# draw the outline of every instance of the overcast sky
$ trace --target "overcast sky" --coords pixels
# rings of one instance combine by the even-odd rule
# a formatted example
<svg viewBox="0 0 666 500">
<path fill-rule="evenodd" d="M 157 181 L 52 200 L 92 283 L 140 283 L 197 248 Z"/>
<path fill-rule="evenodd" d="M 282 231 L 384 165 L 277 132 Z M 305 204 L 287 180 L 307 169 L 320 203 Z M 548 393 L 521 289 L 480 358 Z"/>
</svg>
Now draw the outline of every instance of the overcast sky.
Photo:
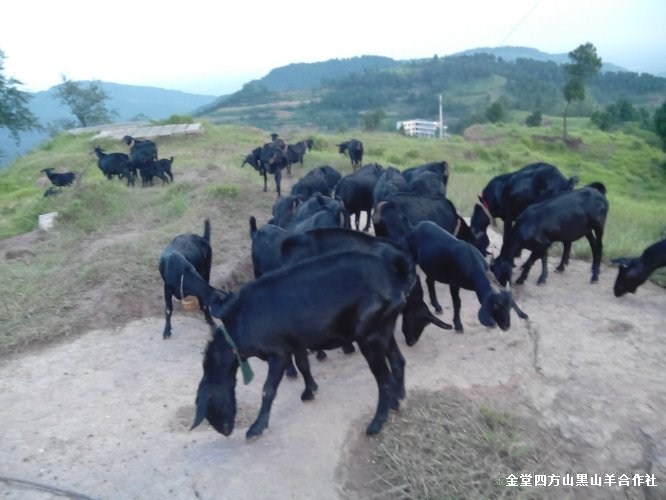
<svg viewBox="0 0 666 500">
<path fill-rule="evenodd" d="M 3 6 L 0 21 L 0 48 L 5 54 L 5 76 L 22 80 L 24 91 L 40 91 L 60 83 L 62 74 L 73 80 L 99 80 L 124 84 L 147 85 L 198 93 L 221 95 L 239 90 L 244 82 L 264 76 L 273 68 L 297 62 L 312 62 L 366 55 L 380 55 L 400 60 L 446 55 L 476 47 L 526 46 L 550 53 L 566 53 L 588 41 L 594 44 L 601 59 L 635 71 L 666 69 L 666 0 L 478 0 L 391 2 L 284 0 L 269 2 L 251 0 L 158 2 L 137 0 L 113 0 L 106 2 L 11 0 Z"/>
</svg>

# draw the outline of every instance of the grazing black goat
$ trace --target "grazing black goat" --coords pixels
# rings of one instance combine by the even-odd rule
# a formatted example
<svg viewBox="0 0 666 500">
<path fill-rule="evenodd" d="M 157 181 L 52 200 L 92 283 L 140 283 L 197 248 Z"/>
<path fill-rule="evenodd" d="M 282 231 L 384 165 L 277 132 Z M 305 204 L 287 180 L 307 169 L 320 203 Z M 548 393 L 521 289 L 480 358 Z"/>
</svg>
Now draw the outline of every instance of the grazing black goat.
<svg viewBox="0 0 666 500">
<path fill-rule="evenodd" d="M 267 175 L 266 171 L 261 162 L 261 147 L 257 147 L 251 151 L 248 155 L 246 155 L 241 165 L 242 168 L 246 164 L 251 165 L 264 179 L 264 192 L 267 192 Z"/>
<path fill-rule="evenodd" d="M 110 180 L 116 175 L 120 178 L 127 178 L 127 185 L 134 185 L 135 176 L 130 165 L 130 160 L 127 154 L 117 152 L 111 153 L 105 153 L 103 149 L 99 146 L 94 148 L 94 151 L 98 158 L 98 166 L 105 176 Z"/>
<path fill-rule="evenodd" d="M 371 223 L 371 214 L 373 206 L 373 192 L 383 170 L 381 165 L 374 163 L 364 166 L 352 173 L 343 177 L 340 180 L 336 188 L 335 193 L 342 201 L 349 214 L 355 218 L 355 228 L 359 231 L 361 212 L 366 212 L 367 216 L 365 225 L 362 231 L 368 231 Z"/>
<path fill-rule="evenodd" d="M 651 274 L 658 268 L 666 266 L 666 238 L 647 247 L 643 252 L 640 257 L 629 258 L 625 257 L 612 259 L 612 262 L 619 265 L 618 274 L 614 286 L 614 293 L 617 298 L 627 293 L 635 293 L 637 288 L 645 282 Z"/>
<path fill-rule="evenodd" d="M 504 224 L 504 239 L 506 240 L 515 220 L 522 211 L 532 204 L 547 200 L 563 192 L 571 191 L 578 181 L 577 177 L 566 178 L 555 166 L 545 163 L 534 163 L 526 166 L 516 171 L 494 177 L 486 186 L 479 197 L 479 204 L 475 205 L 470 224 L 471 229 L 478 241 L 483 241 L 483 245 L 480 249 L 484 254 L 489 244 L 486 228 L 497 218 L 502 219 Z"/>
<path fill-rule="evenodd" d="M 528 318 L 518 307 L 512 298 L 510 291 L 500 289 L 498 285 L 493 286 L 494 279 L 482 254 L 469 243 L 459 240 L 433 222 L 423 221 L 416 225 L 407 236 L 406 240 L 418 264 L 426 275 L 426 281 L 432 305 L 439 314 L 443 311 L 435 295 L 435 282 L 441 282 L 449 285 L 454 314 L 453 321 L 455 329 L 459 334 L 464 332 L 460 317 L 461 302 L 459 294 L 461 288 L 474 291 L 481 305 L 478 314 L 478 318 L 481 324 L 488 327 L 498 326 L 503 330 L 510 329 L 510 313 L 512 306 L 521 318 Z"/>
<path fill-rule="evenodd" d="M 503 243 L 500 255 L 491 265 L 494 274 L 502 285 L 511 282 L 511 277 L 514 259 L 519 256 L 521 249 L 529 249 L 532 253 L 522 267 L 523 271 L 515 283 L 520 284 L 524 282 L 534 262 L 540 258 L 542 263 L 542 271 L 537 283 L 542 284 L 546 283 L 548 272 L 547 266 L 548 248 L 555 242 L 561 242 L 570 247 L 571 243 L 583 237 L 587 237 L 592 253 L 592 283 L 598 281 L 603 248 L 602 238 L 609 206 L 606 196 L 606 188 L 602 183 L 596 182 L 583 188 L 563 193 L 546 201 L 530 205 L 518 217 L 508 237 Z M 566 249 L 558 270 L 563 271 L 568 261 L 568 253 Z"/>
<path fill-rule="evenodd" d="M 219 316 L 221 305 L 225 295 L 222 291 L 216 289 L 209 284 L 212 256 L 212 252 L 210 244 L 210 222 L 206 218 L 204 226 L 204 236 L 189 233 L 177 236 L 169 243 L 160 255 L 159 264 L 159 271 L 164 283 L 164 293 L 166 322 L 163 333 L 163 339 L 171 337 L 171 317 L 173 310 L 172 297 L 182 300 L 186 296 L 196 296 L 199 302 L 199 306 L 204 315 L 206 320 L 211 327 L 215 326 L 210 313 Z"/>
<path fill-rule="evenodd" d="M 263 387 L 261 410 L 246 434 L 247 439 L 259 436 L 268 427 L 271 407 L 290 358 L 294 354 L 306 384 L 301 400 L 313 399 L 317 386 L 310 372 L 307 351 L 340 347 L 344 342 L 357 342 L 376 380 L 379 394 L 376 412 L 366 431 L 369 436 L 378 433 L 387 419 L 389 410 L 399 408 L 399 400 L 404 398 L 404 360 L 393 334 L 397 318 L 405 304 L 405 298 L 417 278 L 413 264 L 404 254 L 386 247 L 380 254 L 349 252 L 324 255 L 267 274 L 245 285 L 236 293 L 229 296 L 223 305 L 220 317 L 226 330 L 218 329 L 209 343 L 203 359 L 203 375 L 198 388 L 196 400 L 196 413 L 192 429 L 205 419 L 219 432 L 227 436 L 233 432 L 236 413 L 235 385 L 239 363 L 253 356 L 268 361 L 268 374 Z"/>
<path fill-rule="evenodd" d="M 355 171 L 361 167 L 364 153 L 364 147 L 362 142 L 356 139 L 352 139 L 337 145 L 340 154 L 344 154 L 349 156 L 353 170 Z"/>
<path fill-rule="evenodd" d="M 62 187 L 72 185 L 77 175 L 73 172 L 59 173 L 54 172 L 54 169 L 49 167 L 40 171 L 46 174 L 53 186 L 58 187 Z"/>
</svg>

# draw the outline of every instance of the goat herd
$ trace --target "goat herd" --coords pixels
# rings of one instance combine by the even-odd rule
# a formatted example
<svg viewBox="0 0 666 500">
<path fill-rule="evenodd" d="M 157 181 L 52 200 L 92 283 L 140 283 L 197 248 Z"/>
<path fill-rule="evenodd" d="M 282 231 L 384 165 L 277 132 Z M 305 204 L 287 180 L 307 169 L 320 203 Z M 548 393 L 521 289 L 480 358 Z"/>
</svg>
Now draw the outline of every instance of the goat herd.
<svg viewBox="0 0 666 500">
<path fill-rule="evenodd" d="M 157 177 L 162 180 L 163 185 L 173 181 L 172 166 L 174 157 L 158 159 L 156 143 L 146 139 L 140 140 L 126 135 L 122 140 L 129 148 L 129 154 L 118 152 L 106 153 L 99 145 L 92 150 L 97 157 L 97 165 L 107 179 L 111 180 L 115 176 L 126 181 L 128 186 L 134 186 L 138 174 L 141 178 L 142 186 L 153 186 L 153 179 Z M 44 193 L 45 197 L 52 196 L 58 193 L 60 188 L 71 185 L 77 176 L 75 172 L 56 173 L 53 168 L 45 168 L 41 172 L 45 173 L 52 185 Z"/>
<path fill-rule="evenodd" d="M 247 384 L 252 375 L 247 359 L 255 356 L 269 363 L 259 415 L 247 432 L 247 439 L 260 435 L 268 426 L 271 406 L 283 374 L 295 377 L 298 369 L 304 379 L 303 401 L 312 399 L 318 387 L 310 370 L 308 352 L 316 350 L 318 359 L 326 350 L 342 347 L 346 353 L 353 351 L 355 342 L 366 360 L 380 390 L 375 415 L 367 427 L 367 434 L 379 433 L 391 410 L 397 410 L 405 392 L 404 377 L 405 361 L 393 334 L 398 318 L 402 315 L 402 330 L 407 346 L 415 345 L 428 323 L 447 330 L 452 327 L 433 314 L 425 303 L 418 267 L 424 275 L 431 303 L 437 313 L 443 312 L 435 293 L 435 282 L 448 283 L 453 305 L 453 328 L 462 334 L 460 288 L 474 291 L 479 302 L 478 321 L 486 327 L 510 328 L 512 308 L 520 318 L 528 318 L 513 299 L 510 289 L 513 264 L 523 248 L 532 252 L 516 282 L 523 282 L 536 259 L 543 262 L 538 284 L 546 283 L 548 249 L 556 240 L 565 244 L 559 270 L 565 270 L 572 242 L 586 236 L 592 249 L 592 282 L 598 281 L 604 227 L 608 209 L 605 186 L 598 182 L 576 189 L 577 177 L 566 179 L 554 165 L 537 162 L 514 172 L 493 177 L 484 189 L 468 225 L 446 194 L 450 166 L 442 160 L 401 170 L 372 163 L 360 167 L 360 160 L 352 158 L 354 173 L 344 176 L 330 166 L 315 167 L 294 184 L 289 196 L 280 197 L 279 170 L 301 159 L 289 160 L 274 134 L 273 142 L 256 149 L 244 159 L 266 177 L 267 173 L 275 174 L 278 194 L 269 222 L 258 227 L 256 217 L 250 217 L 251 255 L 255 279 L 231 294 L 209 285 L 212 257 L 209 220 L 205 220 L 203 235 L 185 234 L 176 237 L 163 251 L 158 265 L 163 282 L 166 308 L 165 340 L 171 336 L 172 297 L 196 296 L 213 334 L 204 354 L 203 373 L 196 396 L 196 412 L 192 429 L 206 419 L 219 432 L 228 436 L 233 431 L 236 411 L 235 385 L 239 367 Z M 617 260 L 620 267 L 614 295 L 635 291 L 657 267 L 666 265 L 666 239 L 648 247 L 640 258 Z M 499 256 L 488 264 L 488 228 L 498 218 L 504 222 L 504 243 Z M 367 212 L 367 222 L 360 232 L 360 212 Z M 349 142 L 339 146 L 342 154 L 352 150 Z M 372 220 L 375 236 L 367 234 Z M 302 141 L 303 152 L 313 144 Z"/>
</svg>

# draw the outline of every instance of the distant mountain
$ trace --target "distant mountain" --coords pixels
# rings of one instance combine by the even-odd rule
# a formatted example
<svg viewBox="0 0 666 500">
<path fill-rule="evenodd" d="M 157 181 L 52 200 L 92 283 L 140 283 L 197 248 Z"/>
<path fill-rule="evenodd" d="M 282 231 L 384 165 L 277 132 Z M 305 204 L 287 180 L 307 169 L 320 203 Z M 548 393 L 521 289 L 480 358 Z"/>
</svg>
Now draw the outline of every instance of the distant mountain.
<svg viewBox="0 0 666 500">
<path fill-rule="evenodd" d="M 453 54 L 454 56 L 473 55 L 473 54 L 486 53 L 499 57 L 507 61 L 512 62 L 518 59 L 531 59 L 539 61 L 552 61 L 558 64 L 563 64 L 571 62 L 568 56 L 568 53 L 556 54 L 545 53 L 533 48 L 516 46 L 503 46 L 491 48 L 489 47 L 476 48 L 467 50 Z M 628 70 L 614 64 L 603 61 L 602 72 L 626 72 Z"/>
<path fill-rule="evenodd" d="M 274 70 L 263 79 L 249 81 L 238 92 L 219 98 L 198 111 L 197 115 L 216 123 L 243 124 L 271 130 L 302 128 L 337 130 L 364 127 L 367 117 L 382 116 L 381 128 L 393 129 L 395 121 L 416 117 L 435 120 L 438 112 L 437 96 L 444 95 L 444 117 L 453 133 L 476 121 L 483 120 L 490 102 L 499 101 L 505 109 L 531 113 L 537 110 L 545 114 L 561 114 L 565 102 L 562 93 L 567 76 L 562 64 L 570 61 L 567 54 L 548 54 L 525 47 L 477 48 L 448 56 L 396 61 L 389 58 L 365 57 L 285 66 Z M 621 99 L 628 99 L 634 106 L 642 107 L 651 112 L 662 103 L 666 90 L 666 80 L 649 74 L 624 71 L 618 66 L 607 64 L 604 71 L 586 82 L 586 100 L 575 107 L 575 116 L 586 116 Z M 362 63 L 380 62 L 374 69 Z M 303 89 L 305 80 L 309 86 L 319 82 L 318 86 Z"/>
<path fill-rule="evenodd" d="M 118 122 L 132 121 L 139 116 L 144 120 L 158 120 L 165 119 L 174 114 L 191 114 L 197 109 L 215 100 L 216 96 L 193 94 L 180 91 L 151 87 L 127 85 L 105 82 L 98 82 L 110 98 L 107 104 L 107 108 L 116 113 L 115 117 Z M 57 86 L 44 91 L 35 93 L 29 103 L 29 108 L 38 119 L 42 125 L 62 119 L 74 119 L 68 108 L 62 105 L 55 96 Z M 38 145 L 49 137 L 45 132 L 30 132 L 20 134 L 21 143 L 17 146 L 9 134 L 4 130 L 0 130 L 0 168 L 18 156 Z M 82 81 L 83 86 L 87 86 L 90 82 Z"/>
<path fill-rule="evenodd" d="M 343 59 L 331 59 L 323 62 L 307 63 L 295 63 L 273 69 L 264 77 L 256 81 L 272 91 L 312 89 L 320 86 L 324 80 L 338 79 L 354 73 L 391 68 L 401 64 L 401 63 L 388 57 L 367 55 Z"/>
</svg>

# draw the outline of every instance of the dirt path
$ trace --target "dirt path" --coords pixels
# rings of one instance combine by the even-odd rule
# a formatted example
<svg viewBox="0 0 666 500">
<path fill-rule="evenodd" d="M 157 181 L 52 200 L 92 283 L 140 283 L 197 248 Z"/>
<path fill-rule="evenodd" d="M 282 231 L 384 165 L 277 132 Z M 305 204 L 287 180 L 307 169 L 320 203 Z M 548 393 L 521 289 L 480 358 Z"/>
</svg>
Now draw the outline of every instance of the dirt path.
<svg viewBox="0 0 666 500">
<path fill-rule="evenodd" d="M 194 413 L 194 396 L 202 372 L 201 361 L 209 332 L 199 315 L 176 310 L 172 340 L 162 341 L 163 319 L 158 315 L 112 330 L 93 331 L 73 341 L 3 360 L 0 364 L 0 475 L 58 487 L 96 498 L 309 499 L 357 498 L 359 494 L 349 490 L 349 464 L 357 465 L 349 451 L 369 439 L 363 433 L 376 405 L 376 385 L 361 355 L 331 352 L 326 363 L 313 362 L 313 372 L 320 386 L 315 402 L 301 403 L 302 381 L 283 380 L 273 407 L 270 428 L 256 441 L 246 442 L 244 433 L 258 411 L 266 366 L 258 360 L 250 360 L 256 375 L 251 385 L 237 387 L 239 414 L 234 434 L 226 439 L 206 425 L 189 432 Z M 666 291 L 647 282 L 637 293 L 617 300 L 611 292 L 616 270 L 604 267 L 599 284 L 589 285 L 589 263 L 574 261 L 564 274 L 551 273 L 547 286 L 536 287 L 537 268 L 520 292 L 518 303 L 532 318 L 526 323 L 513 316 L 509 332 L 482 328 L 476 319 L 478 304 L 472 292 L 462 292 L 464 335 L 429 328 L 415 347 L 407 348 L 400 334 L 400 344 L 407 361 L 407 399 L 412 388 L 445 389 L 453 387 L 470 392 L 500 392 L 515 413 L 537 412 L 540 425 L 560 435 L 569 455 L 575 458 L 568 468 L 572 473 L 630 473 L 640 470 L 654 473 L 660 488 L 601 488 L 581 490 L 580 498 L 666 498 L 666 388 L 664 370 L 666 355 Z M 50 498 L 54 495 L 12 482 L 0 483 L 3 498 Z M 452 318 L 447 288 L 438 287 L 446 321 Z M 565 471 L 534 471 L 548 475 Z M 393 432 L 389 421 L 382 432 Z"/>
</svg>

